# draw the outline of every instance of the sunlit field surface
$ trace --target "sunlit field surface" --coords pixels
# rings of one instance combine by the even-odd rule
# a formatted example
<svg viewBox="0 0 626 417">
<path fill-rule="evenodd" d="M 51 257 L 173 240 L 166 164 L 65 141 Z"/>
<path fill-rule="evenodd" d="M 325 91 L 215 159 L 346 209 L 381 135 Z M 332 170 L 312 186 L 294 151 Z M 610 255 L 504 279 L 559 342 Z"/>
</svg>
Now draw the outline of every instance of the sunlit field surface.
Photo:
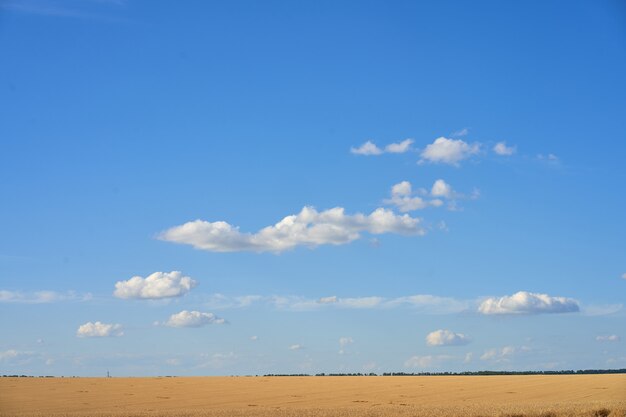
<svg viewBox="0 0 626 417">
<path fill-rule="evenodd" d="M 43 416 L 334 416 L 622 416 L 626 416 L 626 375 L 553 375 L 548 376 L 435 376 L 419 377 L 407 376 L 385 377 L 250 377 L 102 378 L 0 378 L 0 417 Z"/>
</svg>

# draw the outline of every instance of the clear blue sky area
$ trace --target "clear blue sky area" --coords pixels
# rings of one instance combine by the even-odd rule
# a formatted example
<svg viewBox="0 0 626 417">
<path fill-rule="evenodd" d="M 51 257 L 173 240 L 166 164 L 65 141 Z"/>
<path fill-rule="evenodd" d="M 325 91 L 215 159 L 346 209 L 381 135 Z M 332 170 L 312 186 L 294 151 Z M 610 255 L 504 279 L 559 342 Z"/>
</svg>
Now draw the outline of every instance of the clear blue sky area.
<svg viewBox="0 0 626 417">
<path fill-rule="evenodd" d="M 0 334 L 0 374 L 94 375 L 214 375 L 280 373 L 626 368 L 626 167 L 626 6 L 620 1 L 332 1 L 301 2 L 81 0 L 0 0 Z"/>
</svg>

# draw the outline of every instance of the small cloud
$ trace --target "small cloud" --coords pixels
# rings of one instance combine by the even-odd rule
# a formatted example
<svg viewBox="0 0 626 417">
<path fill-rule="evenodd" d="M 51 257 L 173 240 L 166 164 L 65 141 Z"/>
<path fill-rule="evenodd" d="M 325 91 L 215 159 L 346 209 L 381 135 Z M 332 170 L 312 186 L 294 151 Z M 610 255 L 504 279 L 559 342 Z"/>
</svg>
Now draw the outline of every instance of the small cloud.
<svg viewBox="0 0 626 417">
<path fill-rule="evenodd" d="M 504 362 L 508 362 L 512 356 L 521 353 L 526 352 L 531 349 L 525 346 L 518 347 L 510 346 L 506 346 L 501 348 L 495 348 L 487 350 L 481 355 L 480 359 L 484 361 Z"/>
<path fill-rule="evenodd" d="M 352 147 L 350 150 L 351 153 L 359 155 L 371 156 L 372 155 L 381 155 L 384 151 L 370 141 L 368 141 L 358 147 Z"/>
<path fill-rule="evenodd" d="M 506 144 L 506 142 L 499 142 L 494 145 L 493 150 L 496 154 L 503 156 L 508 156 L 513 155 L 516 151 L 516 147 L 513 146 L 509 147 Z"/>
<path fill-rule="evenodd" d="M 404 367 L 409 368 L 428 368 L 433 367 L 439 365 L 441 362 L 452 359 L 454 358 L 452 356 L 444 355 L 428 355 L 424 356 L 413 356 L 408 359 L 404 362 Z"/>
<path fill-rule="evenodd" d="M 94 322 L 88 322 L 82 325 L 77 329 L 76 336 L 81 338 L 86 337 L 118 337 L 123 336 L 122 326 L 119 324 L 108 324 L 98 321 Z"/>
<path fill-rule="evenodd" d="M 176 314 L 172 314 L 168 320 L 162 324 L 169 327 L 200 327 L 212 324 L 224 324 L 225 320 L 216 316 L 212 313 L 208 313 L 196 311 L 190 311 L 184 310 Z"/>
<path fill-rule="evenodd" d="M 376 144 L 369 140 L 360 146 L 358 147 L 353 147 L 349 150 L 352 154 L 369 156 L 376 156 L 381 155 L 384 153 L 403 153 L 407 152 L 411 149 L 411 145 L 414 143 L 413 139 L 407 139 L 397 143 L 392 143 L 384 147 L 384 149 L 379 148 Z"/>
<path fill-rule="evenodd" d="M 538 154 L 537 157 L 538 160 L 543 161 L 550 163 L 557 163 L 559 162 L 559 158 L 555 155 L 551 153 L 550 153 L 546 155 L 542 154 Z"/>
<path fill-rule="evenodd" d="M 66 301 L 88 301 L 92 299 L 91 293 L 79 294 L 73 291 L 70 291 L 63 293 L 45 290 L 26 293 L 17 291 L 0 290 L 0 303 L 14 303 L 37 304 L 50 303 Z"/>
<path fill-rule="evenodd" d="M 345 348 L 349 345 L 353 344 L 354 342 L 354 340 L 350 337 L 341 337 L 339 340 L 339 345 L 340 347 L 339 354 L 345 354 L 346 352 Z"/>
<path fill-rule="evenodd" d="M 466 354 L 463 362 L 466 363 L 466 364 L 471 362 L 473 358 L 473 353 L 471 352 L 470 352 L 466 353 Z"/>
<path fill-rule="evenodd" d="M 463 129 L 456 131 L 451 134 L 452 137 L 462 137 L 468 135 L 469 131 L 469 128 L 463 128 Z"/>
<path fill-rule="evenodd" d="M 300 344 L 293 344 L 288 347 L 289 350 L 293 350 L 294 351 L 304 349 L 304 346 Z"/>
<path fill-rule="evenodd" d="M 617 335 L 614 334 L 610 335 L 604 335 L 598 336 L 594 339 L 599 342 L 618 342 L 622 339 Z"/>
<path fill-rule="evenodd" d="M 410 150 L 411 146 L 414 142 L 412 139 L 407 139 L 403 141 L 398 143 L 392 143 L 386 146 L 385 148 L 385 152 L 388 153 L 404 153 Z"/>
<path fill-rule="evenodd" d="M 403 181 L 392 186 L 391 191 L 391 198 L 384 200 L 384 204 L 390 204 L 396 206 L 400 212 L 406 212 L 420 210 L 429 207 L 439 207 L 444 203 L 439 199 L 434 199 L 428 200 L 414 194 L 413 192 L 411 183 L 407 181 Z"/>
<path fill-rule="evenodd" d="M 115 285 L 114 297 L 128 299 L 158 299 L 174 297 L 180 297 L 188 292 L 197 285 L 197 282 L 189 277 L 185 276 L 179 271 L 173 271 L 169 272 L 155 272 L 145 278 L 139 276 L 135 276 L 126 281 L 118 281 Z"/>
<path fill-rule="evenodd" d="M 421 159 L 418 163 L 423 163 L 427 162 L 434 163 L 442 163 L 455 166 L 459 166 L 459 162 L 476 154 L 480 151 L 480 144 L 476 143 L 471 144 L 467 143 L 462 140 L 449 139 L 444 137 L 439 137 L 431 144 L 427 145 L 425 149 L 421 153 Z"/>
<path fill-rule="evenodd" d="M 461 333 L 455 333 L 451 331 L 447 330 L 437 330 L 427 334 L 426 341 L 429 346 L 444 346 L 465 345 L 469 343 L 470 339 L 465 335 Z"/>
<path fill-rule="evenodd" d="M 486 298 L 480 305 L 478 309 L 480 313 L 488 315 L 493 314 L 530 314 L 561 313 L 578 312 L 580 309 L 578 301 L 570 298 L 560 297 L 552 297 L 546 294 L 532 293 L 524 291 L 520 291 L 510 296 Z"/>
<path fill-rule="evenodd" d="M 258 336 L 254 335 L 252 337 L 251 335 L 249 339 L 252 341 L 258 341 Z"/>
</svg>

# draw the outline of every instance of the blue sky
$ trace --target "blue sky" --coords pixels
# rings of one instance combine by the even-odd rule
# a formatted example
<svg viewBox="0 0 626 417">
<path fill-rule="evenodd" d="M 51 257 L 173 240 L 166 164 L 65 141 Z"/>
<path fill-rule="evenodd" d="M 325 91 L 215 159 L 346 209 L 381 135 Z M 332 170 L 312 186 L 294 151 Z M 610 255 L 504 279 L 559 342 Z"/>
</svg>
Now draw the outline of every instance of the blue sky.
<svg viewBox="0 0 626 417">
<path fill-rule="evenodd" d="M 625 248 L 626 10 L 618 1 L 482 2 L 184 2 L 9 0 L 0 2 L 0 327 L 0 373 L 68 375 L 205 375 L 312 372 L 457 371 L 487 369 L 565 369 L 626 367 L 626 253 Z"/>
</svg>

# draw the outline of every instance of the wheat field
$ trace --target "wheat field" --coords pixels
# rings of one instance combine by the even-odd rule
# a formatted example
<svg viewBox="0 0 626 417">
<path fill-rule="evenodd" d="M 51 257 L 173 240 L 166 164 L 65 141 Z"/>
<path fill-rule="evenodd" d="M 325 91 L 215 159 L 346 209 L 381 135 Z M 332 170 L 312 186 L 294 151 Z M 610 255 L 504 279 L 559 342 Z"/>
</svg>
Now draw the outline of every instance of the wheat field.
<svg viewBox="0 0 626 417">
<path fill-rule="evenodd" d="M 626 375 L 553 375 L 549 376 L 441 376 L 351 377 L 223 377 L 129 378 L 0 378 L 0 417 L 51 416 L 86 417 L 159 416 L 168 417 L 199 416 L 356 416 L 505 416 L 518 417 L 527 416 L 548 417 L 571 416 L 626 416 Z"/>
</svg>

